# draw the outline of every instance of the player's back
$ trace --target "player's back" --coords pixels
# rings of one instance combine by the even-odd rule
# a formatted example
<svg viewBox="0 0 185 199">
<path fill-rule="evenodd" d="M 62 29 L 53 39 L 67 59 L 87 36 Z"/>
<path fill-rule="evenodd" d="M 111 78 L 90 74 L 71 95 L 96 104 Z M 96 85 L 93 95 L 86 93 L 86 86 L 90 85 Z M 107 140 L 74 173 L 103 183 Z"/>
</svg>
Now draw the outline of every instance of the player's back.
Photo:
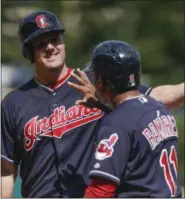
<svg viewBox="0 0 185 199">
<path fill-rule="evenodd" d="M 178 168 L 177 151 L 178 133 L 174 117 L 162 104 L 147 96 L 143 96 L 126 101 L 119 105 L 115 111 L 109 115 L 105 122 L 124 129 L 124 133 L 127 132 L 131 143 L 128 161 L 125 171 L 122 175 L 119 187 L 117 193 L 117 197 L 181 197 L 181 190 L 178 178 Z"/>
</svg>

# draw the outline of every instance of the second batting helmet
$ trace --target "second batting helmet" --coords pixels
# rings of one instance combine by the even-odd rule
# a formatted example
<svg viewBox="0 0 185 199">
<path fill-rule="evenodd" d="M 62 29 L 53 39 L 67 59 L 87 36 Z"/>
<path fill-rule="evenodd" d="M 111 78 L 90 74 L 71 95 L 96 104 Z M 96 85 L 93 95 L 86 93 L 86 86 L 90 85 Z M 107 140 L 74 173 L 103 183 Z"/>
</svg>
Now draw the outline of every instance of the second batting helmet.
<svg viewBox="0 0 185 199">
<path fill-rule="evenodd" d="M 137 89 L 138 86 L 140 82 L 140 76 L 141 64 L 140 66 L 141 59 L 139 54 L 133 46 L 125 42 L 120 41 L 116 40 L 109 40 L 111 41 L 106 41 L 101 43 L 96 47 L 95 48 L 93 52 L 92 65 L 92 69 L 95 73 L 96 76 L 101 76 L 104 83 L 107 86 L 113 91 L 117 93 L 125 92 L 131 90 Z"/>
<path fill-rule="evenodd" d="M 47 33 L 53 31 L 57 31 L 62 33 L 65 31 L 64 28 L 64 27 L 56 16 L 52 13 L 48 11 L 39 11 L 32 13 L 25 17 L 22 21 L 19 26 L 19 34 L 22 45 L 22 52 L 25 58 L 29 60 L 32 64 L 34 62 L 33 55 L 33 50 L 30 45 L 30 42 L 36 37 L 42 34 Z"/>
</svg>

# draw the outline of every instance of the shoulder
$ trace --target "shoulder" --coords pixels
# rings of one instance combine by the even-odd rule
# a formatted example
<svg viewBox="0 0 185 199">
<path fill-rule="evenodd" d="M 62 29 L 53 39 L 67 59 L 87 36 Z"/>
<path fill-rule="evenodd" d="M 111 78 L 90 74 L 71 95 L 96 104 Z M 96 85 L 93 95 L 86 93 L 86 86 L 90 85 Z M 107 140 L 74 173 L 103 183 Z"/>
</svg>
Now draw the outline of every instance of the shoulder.
<svg viewBox="0 0 185 199">
<path fill-rule="evenodd" d="M 97 134 L 97 139 L 96 139 L 99 143 L 99 141 L 103 141 L 107 140 L 111 143 L 116 142 L 118 139 L 129 140 L 130 134 L 130 132 L 125 130 L 123 127 L 124 126 L 119 126 L 112 124 L 107 124 L 103 123 L 98 129 Z"/>
<path fill-rule="evenodd" d="M 151 92 L 153 88 L 148 86 L 140 85 L 138 88 L 138 89 L 141 93 L 146 95 L 150 95 Z"/>
<path fill-rule="evenodd" d="M 121 104 L 113 111 L 103 120 L 103 124 L 108 124 L 116 126 L 127 131 L 132 130 L 137 127 L 137 124 L 141 117 L 142 117 L 152 110 L 159 108 L 164 108 L 164 105 L 161 103 L 155 100 L 149 96 L 143 95 L 139 96 L 139 97 L 132 99 L 126 101 Z"/>
<path fill-rule="evenodd" d="M 102 126 L 106 126 L 111 128 L 115 128 L 119 129 L 123 131 L 127 125 L 127 120 L 126 122 L 127 114 L 126 115 L 127 111 L 127 110 L 122 109 L 122 107 L 115 109 L 105 117 L 101 124 Z"/>
<path fill-rule="evenodd" d="M 15 104 L 17 103 L 15 102 L 21 102 L 26 93 L 32 88 L 34 87 L 34 79 L 31 80 L 21 86 L 10 92 L 6 95 L 2 101 L 1 105 L 4 107 L 8 106 L 7 107 L 7 108 Z"/>
</svg>

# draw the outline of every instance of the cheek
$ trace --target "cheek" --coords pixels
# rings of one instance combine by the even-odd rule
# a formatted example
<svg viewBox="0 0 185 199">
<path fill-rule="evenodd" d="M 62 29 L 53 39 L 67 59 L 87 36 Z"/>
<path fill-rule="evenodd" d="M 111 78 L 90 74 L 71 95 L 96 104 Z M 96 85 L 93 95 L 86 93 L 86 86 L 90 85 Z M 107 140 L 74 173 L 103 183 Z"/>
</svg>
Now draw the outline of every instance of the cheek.
<svg viewBox="0 0 185 199">
<path fill-rule="evenodd" d="M 105 89 L 98 87 L 96 87 L 96 92 L 97 90 L 98 95 L 103 101 L 107 101 L 107 94 L 105 90 Z"/>
<path fill-rule="evenodd" d="M 60 45 L 56 47 L 58 51 L 59 50 L 62 54 L 65 54 L 65 45 Z"/>
<path fill-rule="evenodd" d="M 36 50 L 33 55 L 35 60 L 35 62 L 40 62 L 41 60 L 42 53 L 40 51 Z"/>
<path fill-rule="evenodd" d="M 36 49 L 34 50 L 34 54 L 36 58 L 40 58 L 44 52 L 44 49 L 40 48 L 41 49 Z"/>
<path fill-rule="evenodd" d="M 61 54 L 64 59 L 65 59 L 65 55 L 66 55 L 64 47 L 61 51 Z"/>
</svg>

